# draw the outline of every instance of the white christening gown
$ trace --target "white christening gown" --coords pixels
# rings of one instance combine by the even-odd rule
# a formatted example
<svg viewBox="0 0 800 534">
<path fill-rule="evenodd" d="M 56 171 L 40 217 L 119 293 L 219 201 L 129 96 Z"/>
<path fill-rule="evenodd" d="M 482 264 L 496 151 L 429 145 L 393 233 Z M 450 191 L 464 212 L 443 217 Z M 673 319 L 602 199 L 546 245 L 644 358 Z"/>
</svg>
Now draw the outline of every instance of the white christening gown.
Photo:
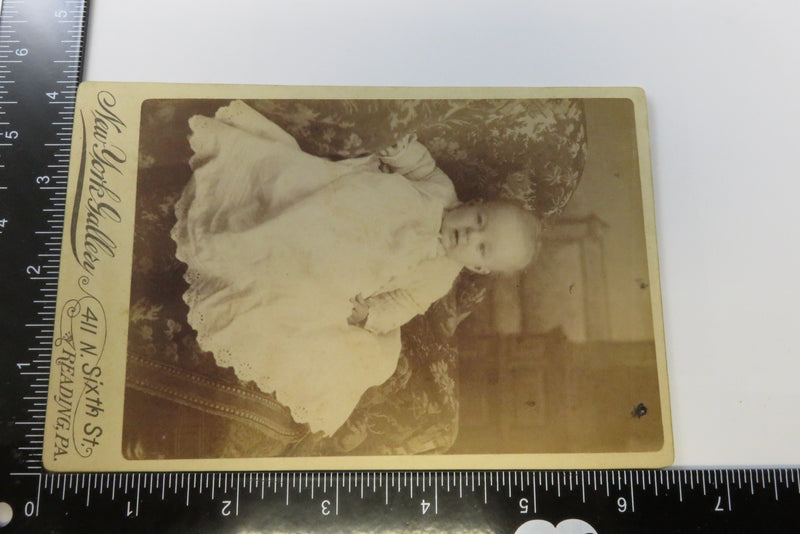
<svg viewBox="0 0 800 534">
<path fill-rule="evenodd" d="M 200 347 L 213 353 L 220 366 L 233 366 L 240 379 L 254 380 L 263 391 L 275 392 L 278 400 L 291 409 L 294 418 L 330 435 L 345 421 L 365 390 L 386 380 L 394 372 L 400 350 L 399 327 L 448 292 L 461 267 L 446 257 L 438 240 L 443 210 L 457 202 L 451 181 L 433 165 L 429 153 L 416 142 L 393 158 L 383 159 L 398 173 L 379 172 L 377 157 L 332 162 L 303 152 L 291 136 L 243 102 L 236 101 L 218 111 L 214 118 L 199 116 L 190 118 L 193 175 L 175 207 L 177 222 L 172 231 L 177 258 L 187 264 L 185 300 L 189 307 L 188 321 L 195 330 Z M 370 316 L 365 328 L 347 325 L 354 296 L 361 295 L 370 303 Z"/>
</svg>

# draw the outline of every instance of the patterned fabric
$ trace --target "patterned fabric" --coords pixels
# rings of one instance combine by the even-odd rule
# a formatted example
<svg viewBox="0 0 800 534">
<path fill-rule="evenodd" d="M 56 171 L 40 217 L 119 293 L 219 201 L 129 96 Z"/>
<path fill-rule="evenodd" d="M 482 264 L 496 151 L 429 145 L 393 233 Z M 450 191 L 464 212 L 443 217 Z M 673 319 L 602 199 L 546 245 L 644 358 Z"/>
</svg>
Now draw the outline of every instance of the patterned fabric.
<svg viewBox="0 0 800 534">
<path fill-rule="evenodd" d="M 271 392 L 263 392 L 237 379 L 234 369 L 217 367 L 212 354 L 201 351 L 186 320 L 187 308 L 181 297 L 187 286 L 181 277 L 186 267 L 175 259 L 175 245 L 168 235 L 175 222 L 173 206 L 190 176 L 187 118 L 195 114 L 211 115 L 228 101 L 149 100 L 143 105 L 132 280 L 128 370 L 131 377 L 126 394 L 123 446 L 128 458 L 167 458 L 339 454 L 359 455 L 445 453 L 458 435 L 457 351 L 452 338 L 457 326 L 484 297 L 481 277 L 463 273 L 450 293 L 402 329 L 403 349 L 396 372 L 386 383 L 368 389 L 347 422 L 331 436 L 309 432 L 305 425 L 289 424 Z M 306 152 L 335 159 L 355 157 L 380 150 L 413 131 L 453 181 L 461 200 L 510 198 L 546 219 L 557 215 L 568 202 L 580 179 L 586 156 L 586 136 L 581 101 L 553 100 L 309 101 L 283 100 L 247 102 L 293 135 Z M 204 384 L 194 393 L 213 396 L 213 404 L 185 399 L 180 384 Z M 230 417 L 224 413 L 248 413 L 247 417 Z M 216 386 L 226 394 L 210 395 Z"/>
<path fill-rule="evenodd" d="M 430 150 L 437 164 L 454 181 L 460 200 L 504 198 L 517 201 L 544 219 L 558 214 L 568 202 L 580 178 L 586 158 L 586 136 L 582 103 L 574 100 L 436 100 L 414 101 L 370 100 L 314 101 L 305 100 L 283 101 L 274 100 L 248 102 L 294 136 L 305 151 L 313 154 L 350 158 L 374 152 L 393 143 L 407 133 L 416 132 L 420 141 Z"/>
</svg>

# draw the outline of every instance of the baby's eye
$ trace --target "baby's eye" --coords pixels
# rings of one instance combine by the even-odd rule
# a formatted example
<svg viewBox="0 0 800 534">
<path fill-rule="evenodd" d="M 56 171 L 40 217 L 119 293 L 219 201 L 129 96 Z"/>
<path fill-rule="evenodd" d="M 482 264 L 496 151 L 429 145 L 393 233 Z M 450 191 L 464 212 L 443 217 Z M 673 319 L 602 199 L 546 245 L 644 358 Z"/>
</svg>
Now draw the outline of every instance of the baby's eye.
<svg viewBox="0 0 800 534">
<path fill-rule="evenodd" d="M 476 220 L 478 227 L 482 227 L 484 223 L 484 216 L 480 213 L 478 213 L 476 217 Z"/>
<path fill-rule="evenodd" d="M 481 256 L 485 256 L 486 254 L 486 245 L 483 243 L 482 242 L 479 246 L 479 252 Z"/>
</svg>

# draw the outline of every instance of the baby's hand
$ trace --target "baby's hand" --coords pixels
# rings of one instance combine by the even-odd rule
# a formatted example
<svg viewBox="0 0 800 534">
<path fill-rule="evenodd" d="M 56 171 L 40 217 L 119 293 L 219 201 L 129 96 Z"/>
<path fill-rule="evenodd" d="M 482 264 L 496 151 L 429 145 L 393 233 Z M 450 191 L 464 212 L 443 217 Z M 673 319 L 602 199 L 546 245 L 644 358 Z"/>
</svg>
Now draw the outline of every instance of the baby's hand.
<svg viewBox="0 0 800 534">
<path fill-rule="evenodd" d="M 417 140 L 416 134 L 408 134 L 405 136 L 396 143 L 378 152 L 379 157 L 390 157 L 395 156 L 407 148 L 409 144 Z"/>
<path fill-rule="evenodd" d="M 351 313 L 347 320 L 349 325 L 362 327 L 366 322 L 369 312 L 369 306 L 364 298 L 359 294 L 349 300 L 353 305 Z"/>
</svg>

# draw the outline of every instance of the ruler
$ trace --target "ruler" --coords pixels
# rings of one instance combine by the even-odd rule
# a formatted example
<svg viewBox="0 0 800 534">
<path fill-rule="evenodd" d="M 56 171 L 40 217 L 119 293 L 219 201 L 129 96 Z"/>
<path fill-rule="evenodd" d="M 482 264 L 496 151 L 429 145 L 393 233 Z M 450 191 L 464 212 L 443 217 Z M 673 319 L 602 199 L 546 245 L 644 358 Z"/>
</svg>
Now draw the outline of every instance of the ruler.
<svg viewBox="0 0 800 534">
<path fill-rule="evenodd" d="M 15 500 L 41 472 L 41 456 L 60 249 L 74 103 L 82 64 L 86 14 L 86 1 L 2 0 L 0 15 L 0 250 L 2 257 L 0 264 L 0 312 L 3 327 L 0 341 L 0 525 L 18 523 L 25 510 Z"/>
<path fill-rule="evenodd" d="M 75 93 L 80 76 L 87 17 L 87 0 L 4 0 L 0 14 L 0 235 L 3 333 L 0 362 L 0 532 L 140 532 L 149 529 L 155 532 L 381 532 L 388 531 L 561 533 L 791 532 L 800 530 L 800 470 L 794 468 L 559 471 L 304 472 L 262 473 L 134 473 L 50 474 L 42 470 L 41 453 L 69 151 Z"/>
<path fill-rule="evenodd" d="M 0 14 L 0 233 L 3 319 L 2 354 L 0 359 L 2 432 L 2 460 L 16 462 L 18 472 L 41 471 L 41 449 L 50 361 L 58 269 L 74 104 L 81 67 L 86 12 L 84 1 L 4 0 Z"/>
<path fill-rule="evenodd" d="M 121 532 L 224 532 L 249 533 L 278 532 L 521 532 L 526 534 L 647 533 L 682 533 L 797 532 L 800 519 L 800 470 L 796 469 L 564 471 L 349 472 L 41 474 L 23 479 L 10 497 L 15 516 L 7 528 L 17 532 L 87 532 L 115 530 Z M 556 526 L 566 520 L 580 520 L 594 530 L 525 530 L 525 525 Z"/>
</svg>

